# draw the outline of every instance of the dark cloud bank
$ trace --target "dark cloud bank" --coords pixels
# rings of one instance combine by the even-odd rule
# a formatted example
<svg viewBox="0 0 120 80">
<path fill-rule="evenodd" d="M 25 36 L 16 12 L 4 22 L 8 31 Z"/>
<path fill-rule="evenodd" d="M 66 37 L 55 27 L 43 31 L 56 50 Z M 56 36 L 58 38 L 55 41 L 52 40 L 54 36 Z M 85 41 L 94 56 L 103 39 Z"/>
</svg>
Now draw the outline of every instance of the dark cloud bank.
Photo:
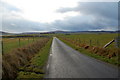
<svg viewBox="0 0 120 80">
<path fill-rule="evenodd" d="M 82 3 L 78 3 L 78 6 L 73 8 L 61 8 L 57 10 L 57 13 L 61 13 L 62 14 L 67 12 L 71 12 L 72 11 L 80 13 L 82 15 L 80 15 L 69 17 L 64 18 L 64 20 L 57 20 L 53 22 L 48 24 L 49 23 L 41 23 L 29 21 L 22 18 L 17 18 L 16 19 L 17 15 L 12 13 L 13 11 L 17 12 L 21 10 L 11 7 L 13 8 L 8 8 L 8 6 L 4 6 L 4 7 L 9 13 L 9 15 L 7 14 L 3 15 L 3 29 L 4 31 L 19 32 L 36 31 L 49 31 L 57 29 L 58 30 L 66 30 L 77 31 L 100 30 L 118 30 L 118 3 L 116 2 L 80 2 Z M 8 19 L 9 16 L 12 18 Z"/>
<path fill-rule="evenodd" d="M 80 15 L 66 19 L 65 22 L 63 21 L 61 21 L 61 23 L 65 24 L 63 23 L 65 23 L 69 24 L 69 27 L 74 30 L 74 29 L 78 30 L 76 29 L 81 30 L 116 30 L 118 29 L 117 25 L 118 27 L 118 3 L 116 2 L 87 2 L 83 3 L 78 3 L 78 6 L 74 8 L 61 8 L 58 10 L 57 11 L 61 13 L 64 13 L 72 11 L 78 12 L 82 14 L 82 16 L 78 16 Z M 60 23 L 60 22 L 56 22 L 56 24 L 59 23 Z"/>
</svg>

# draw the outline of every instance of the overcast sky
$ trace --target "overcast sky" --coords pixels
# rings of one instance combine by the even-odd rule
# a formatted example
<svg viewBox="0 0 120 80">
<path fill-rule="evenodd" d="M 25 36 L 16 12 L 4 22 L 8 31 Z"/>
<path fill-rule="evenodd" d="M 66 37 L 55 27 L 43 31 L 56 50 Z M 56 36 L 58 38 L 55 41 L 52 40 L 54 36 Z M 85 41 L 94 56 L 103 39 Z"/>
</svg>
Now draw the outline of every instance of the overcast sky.
<svg viewBox="0 0 120 80">
<path fill-rule="evenodd" d="M 10 32 L 27 32 L 34 31 L 39 32 L 60 30 L 75 31 L 94 31 L 101 30 L 114 31 L 118 29 L 118 1 L 120 0 L 84 0 L 84 3 L 83 0 L 1 0 L 0 9 L 0 23 L 2 27 L 0 27 L 0 30 Z"/>
</svg>

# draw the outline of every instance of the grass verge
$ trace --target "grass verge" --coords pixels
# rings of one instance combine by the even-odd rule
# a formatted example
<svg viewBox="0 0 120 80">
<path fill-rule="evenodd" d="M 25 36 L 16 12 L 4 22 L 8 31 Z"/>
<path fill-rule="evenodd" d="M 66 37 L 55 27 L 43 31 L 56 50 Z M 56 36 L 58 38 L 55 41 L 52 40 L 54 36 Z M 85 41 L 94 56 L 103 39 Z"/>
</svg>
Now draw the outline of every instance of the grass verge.
<svg viewBox="0 0 120 80">
<path fill-rule="evenodd" d="M 34 79 L 39 78 L 43 78 L 45 73 L 44 66 L 45 66 L 48 59 L 50 49 L 52 41 L 52 40 L 53 39 L 49 40 L 47 44 L 44 46 L 46 47 L 44 47 L 40 50 L 38 54 L 34 55 L 36 56 L 32 58 L 28 64 L 23 67 L 22 66 L 19 70 L 20 72 L 18 74 L 17 79 L 19 79 L 23 78 L 21 79 L 25 78 Z"/>
<path fill-rule="evenodd" d="M 49 40 L 49 38 L 42 38 L 44 39 L 40 39 L 31 44 L 25 46 L 20 48 L 18 48 L 14 50 L 8 54 L 4 54 L 2 57 L 2 79 L 5 80 L 9 79 L 14 80 L 17 76 L 18 71 L 19 73 L 19 68 L 27 64 L 27 62 L 28 64 L 30 60 L 37 54 L 38 54 L 38 53 L 46 44 Z"/>
<path fill-rule="evenodd" d="M 88 50 L 85 49 L 81 47 L 76 46 L 73 44 L 67 41 L 60 38 L 59 39 L 65 43 L 70 46 L 74 49 L 88 56 L 93 57 L 96 59 L 109 63 L 117 66 L 120 66 L 120 64 L 118 60 L 118 56 L 116 57 L 114 57 L 110 58 L 110 59 L 104 56 L 100 56 L 97 54 L 93 53 Z"/>
</svg>

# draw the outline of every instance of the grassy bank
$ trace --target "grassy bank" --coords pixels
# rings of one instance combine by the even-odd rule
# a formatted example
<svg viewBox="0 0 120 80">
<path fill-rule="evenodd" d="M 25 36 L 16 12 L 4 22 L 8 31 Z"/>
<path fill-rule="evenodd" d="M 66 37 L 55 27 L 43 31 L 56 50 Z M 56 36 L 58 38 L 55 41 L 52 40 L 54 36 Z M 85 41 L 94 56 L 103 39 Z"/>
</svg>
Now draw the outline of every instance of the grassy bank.
<svg viewBox="0 0 120 80">
<path fill-rule="evenodd" d="M 88 56 L 90 56 L 103 61 L 111 64 L 119 66 L 120 64 L 118 61 L 118 55 L 111 58 L 105 56 L 99 55 L 99 54 L 94 52 L 89 49 L 85 49 L 84 45 L 83 47 L 79 46 L 76 46 L 76 44 L 74 44 L 64 39 L 60 38 L 58 38 L 68 45 L 80 52 Z M 101 51 L 102 51 L 102 50 L 101 49 Z"/>
<path fill-rule="evenodd" d="M 38 54 L 39 51 L 42 50 L 42 49 L 46 44 L 49 40 L 49 38 L 43 38 L 41 39 L 40 39 L 30 44 L 26 45 L 23 47 L 17 48 L 13 50 L 8 54 L 4 54 L 2 57 L 3 58 L 2 63 L 3 64 L 2 67 L 3 72 L 2 77 L 3 80 L 6 79 L 4 80 L 10 79 L 14 80 L 17 76 L 17 73 L 21 70 L 19 68 L 24 66 L 29 63 L 29 61 L 36 55 L 34 54 Z"/>
<path fill-rule="evenodd" d="M 31 79 L 35 78 L 33 79 L 39 78 L 43 78 L 45 73 L 45 72 L 44 68 L 48 59 L 50 49 L 52 41 L 52 39 L 50 40 L 49 41 L 45 46 L 46 47 L 44 47 L 40 50 L 38 54 L 37 54 L 32 58 L 28 64 L 23 67 L 20 68 L 20 73 L 19 71 L 17 79 L 29 78 L 29 79 L 33 78 Z"/>
</svg>

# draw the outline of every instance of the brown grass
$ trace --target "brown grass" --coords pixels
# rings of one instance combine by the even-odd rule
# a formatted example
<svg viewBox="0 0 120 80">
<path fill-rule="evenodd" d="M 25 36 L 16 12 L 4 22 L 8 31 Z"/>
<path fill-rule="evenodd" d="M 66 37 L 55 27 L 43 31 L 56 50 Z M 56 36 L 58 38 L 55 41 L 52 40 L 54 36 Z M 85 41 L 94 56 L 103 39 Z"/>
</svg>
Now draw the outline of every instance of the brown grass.
<svg viewBox="0 0 120 80">
<path fill-rule="evenodd" d="M 16 75 L 17 77 L 17 72 L 19 71 L 19 67 L 21 67 L 28 63 L 30 59 L 34 56 L 34 54 L 38 53 L 41 48 L 45 46 L 45 45 L 49 39 L 45 38 L 47 39 L 41 39 L 36 42 L 33 43 L 26 46 L 22 48 L 18 48 L 14 50 L 10 53 L 8 54 L 4 54 L 3 57 L 3 62 L 2 60 L 3 68 L 2 66 L 3 70 L 2 68 L 3 72 L 2 77 L 4 79 L 15 79 Z"/>
<path fill-rule="evenodd" d="M 118 56 L 118 51 L 119 53 L 120 49 L 117 49 L 117 48 L 113 50 L 114 49 L 104 48 L 96 46 L 91 46 L 88 44 L 83 43 L 79 43 L 76 41 L 66 38 L 61 37 L 63 38 L 62 39 L 71 43 L 80 48 L 82 47 L 83 48 L 91 52 L 92 53 L 96 54 L 100 56 L 104 56 L 105 57 L 110 58 Z"/>
</svg>

